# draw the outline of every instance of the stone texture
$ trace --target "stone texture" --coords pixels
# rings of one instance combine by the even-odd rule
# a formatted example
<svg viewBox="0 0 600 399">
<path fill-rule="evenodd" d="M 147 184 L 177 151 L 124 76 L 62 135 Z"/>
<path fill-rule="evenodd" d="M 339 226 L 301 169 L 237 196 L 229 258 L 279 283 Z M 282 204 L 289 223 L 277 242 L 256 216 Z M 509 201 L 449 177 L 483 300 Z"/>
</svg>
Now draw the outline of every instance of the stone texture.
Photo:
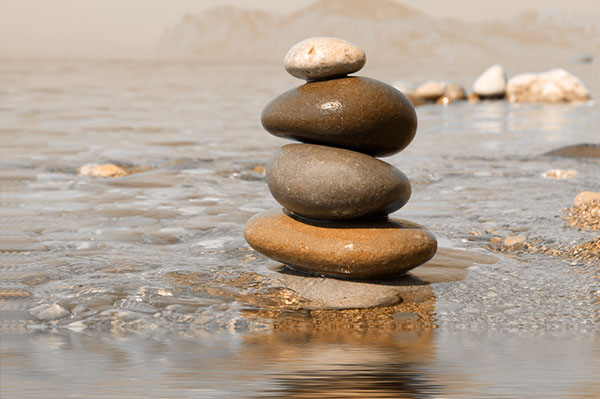
<svg viewBox="0 0 600 399">
<path fill-rule="evenodd" d="M 301 271 L 323 275 L 353 278 L 375 278 L 401 274 L 431 259 L 437 250 L 437 241 L 432 234 L 417 224 L 399 219 L 386 219 L 350 222 L 310 222 L 292 217 L 278 210 L 266 212 L 255 216 L 248 221 L 245 232 L 246 241 L 257 251 L 270 258 L 289 265 Z"/>
<path fill-rule="evenodd" d="M 71 313 L 58 304 L 54 304 L 49 307 L 43 310 L 37 314 L 37 318 L 43 320 L 55 320 L 63 318 L 69 315 Z"/>
<path fill-rule="evenodd" d="M 301 79 L 310 80 L 326 79 L 332 77 L 345 75 L 359 71 L 366 64 L 366 56 L 363 50 L 351 43 L 338 38 L 328 37 L 314 37 L 302 41 L 293 46 L 287 53 L 284 58 L 284 66 L 287 72 L 293 76 Z"/>
<path fill-rule="evenodd" d="M 595 201 L 599 201 L 600 203 L 600 192 L 583 191 L 585 192 L 581 192 L 575 197 L 574 201 L 574 205 L 576 206 L 584 204 L 588 202 Z"/>
<path fill-rule="evenodd" d="M 454 83 L 450 83 L 446 85 L 442 98 L 448 98 L 449 102 L 455 102 L 453 101 L 463 100 L 467 98 L 466 93 L 464 89 L 461 85 Z"/>
<path fill-rule="evenodd" d="M 402 93 L 393 87 L 377 80 L 360 77 L 348 77 L 323 81 L 310 82 L 284 93 L 269 103 L 263 111 L 261 120 L 265 129 L 275 136 L 293 139 L 305 142 L 335 146 L 353 150 L 376 156 L 392 155 L 404 149 L 413 140 L 417 126 L 417 120 L 414 108 Z"/>
<path fill-rule="evenodd" d="M 304 308 L 317 309 L 353 309 L 370 308 L 395 305 L 399 303 L 422 303 L 434 297 L 429 284 L 459 281 L 466 277 L 468 268 L 476 264 L 492 264 L 497 262 L 497 258 L 489 255 L 459 249 L 445 248 L 439 248 L 434 257 L 427 262 L 403 275 L 388 277 L 382 279 L 360 280 L 336 279 L 304 274 L 297 272 L 282 265 L 277 272 L 265 277 L 262 286 L 272 288 L 281 287 L 292 291 L 300 297 Z"/>
<path fill-rule="evenodd" d="M 600 158 L 600 144 L 582 143 L 584 144 L 579 144 L 562 147 L 559 148 L 546 153 L 544 155 L 564 157 L 571 158 Z"/>
<path fill-rule="evenodd" d="M 443 95 L 446 88 L 446 83 L 442 81 L 429 81 L 422 84 L 415 89 L 411 94 L 422 99 L 426 101 L 434 102 Z"/>
<path fill-rule="evenodd" d="M 505 95 L 507 82 L 506 74 L 502 65 L 496 64 L 485 70 L 475 81 L 473 87 L 473 92 L 481 98 L 500 98 Z"/>
<path fill-rule="evenodd" d="M 122 177 L 128 175 L 127 171 L 120 167 L 116 165 L 112 164 L 87 164 L 80 167 L 78 171 L 80 175 L 95 177 Z"/>
<path fill-rule="evenodd" d="M 558 102 L 587 101 L 591 98 L 588 90 L 578 78 L 563 69 L 555 69 L 546 72 L 537 74 L 533 73 L 522 74 L 515 76 L 508 81 L 506 92 L 507 99 L 511 102 Z"/>
<path fill-rule="evenodd" d="M 401 171 L 391 165 L 368 155 L 353 151 L 332 147 L 309 144 L 292 144 L 283 147 L 273 154 L 267 165 L 267 182 L 272 195 L 281 205 L 299 215 L 313 219 L 332 220 L 353 219 L 376 215 L 384 216 L 399 209 L 408 202 L 411 192 L 410 181 Z"/>
<path fill-rule="evenodd" d="M 405 301 L 420 303 L 433 298 L 433 293 L 430 287 L 420 280 L 408 275 L 399 276 L 382 280 L 352 280 L 321 277 L 302 274 L 290 269 L 283 269 L 281 272 L 271 275 L 265 284 L 269 286 L 280 286 L 293 291 L 302 299 L 305 307 L 315 309 L 351 309 L 370 308 L 384 306 L 392 306 Z"/>
</svg>

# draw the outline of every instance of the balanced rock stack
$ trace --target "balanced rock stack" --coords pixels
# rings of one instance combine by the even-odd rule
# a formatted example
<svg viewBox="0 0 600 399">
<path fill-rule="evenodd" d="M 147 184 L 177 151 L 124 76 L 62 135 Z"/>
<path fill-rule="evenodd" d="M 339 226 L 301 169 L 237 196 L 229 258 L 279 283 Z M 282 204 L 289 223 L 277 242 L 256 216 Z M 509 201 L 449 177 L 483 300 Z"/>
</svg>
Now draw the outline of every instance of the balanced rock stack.
<svg viewBox="0 0 600 399">
<path fill-rule="evenodd" d="M 401 208 L 410 199 L 411 187 L 408 178 L 397 168 L 376 158 L 395 154 L 407 147 L 416 134 L 417 120 L 414 108 L 400 91 L 380 81 L 364 77 L 346 76 L 361 69 L 366 61 L 365 53 L 354 45 L 341 39 L 317 37 L 305 40 L 293 46 L 285 56 L 284 65 L 290 74 L 308 82 L 277 97 L 266 106 L 262 114 L 262 124 L 267 131 L 276 136 L 296 140 L 303 143 L 286 145 L 274 153 L 267 164 L 267 182 L 272 195 L 285 209 L 258 214 L 249 220 L 245 232 L 246 241 L 257 251 L 294 269 L 312 274 L 357 279 L 388 277 L 401 274 L 429 260 L 436 253 L 437 241 L 432 234 L 419 225 L 405 220 L 389 218 L 388 214 Z"/>
</svg>

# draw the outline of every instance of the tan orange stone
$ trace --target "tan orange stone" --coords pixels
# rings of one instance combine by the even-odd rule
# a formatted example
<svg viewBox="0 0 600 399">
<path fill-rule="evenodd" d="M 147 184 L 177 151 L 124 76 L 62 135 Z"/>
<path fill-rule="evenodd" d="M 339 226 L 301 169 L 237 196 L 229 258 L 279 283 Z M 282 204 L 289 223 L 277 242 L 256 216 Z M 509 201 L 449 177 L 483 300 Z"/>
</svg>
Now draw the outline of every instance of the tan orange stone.
<svg viewBox="0 0 600 399">
<path fill-rule="evenodd" d="M 420 225 L 405 220 L 389 218 L 361 221 L 333 222 L 324 222 L 308 221 L 277 210 L 263 213 L 255 216 L 248 221 L 245 232 L 245 237 L 250 246 L 267 257 L 285 263 L 298 270 L 316 274 L 352 278 L 375 278 L 401 274 L 424 263 L 433 257 L 437 249 L 437 242 L 434 236 Z"/>
<path fill-rule="evenodd" d="M 575 197 L 574 201 L 574 205 L 576 206 L 584 204 L 588 202 L 596 201 L 600 201 L 600 192 L 599 192 L 583 191 L 585 192 L 581 192 Z"/>
<path fill-rule="evenodd" d="M 81 175 L 95 177 L 122 177 L 128 174 L 124 169 L 116 165 L 112 164 L 100 164 L 102 165 L 94 164 L 86 164 L 79 168 L 79 174 Z"/>
</svg>

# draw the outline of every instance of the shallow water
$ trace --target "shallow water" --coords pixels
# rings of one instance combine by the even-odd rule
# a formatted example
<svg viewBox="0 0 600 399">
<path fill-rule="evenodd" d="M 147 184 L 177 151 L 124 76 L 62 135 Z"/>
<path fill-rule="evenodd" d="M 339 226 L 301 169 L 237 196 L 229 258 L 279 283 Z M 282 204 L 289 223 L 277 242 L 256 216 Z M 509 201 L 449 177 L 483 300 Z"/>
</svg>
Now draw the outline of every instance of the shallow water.
<svg viewBox="0 0 600 399">
<path fill-rule="evenodd" d="M 58 334 L 28 335 L 24 336 L 4 335 L 3 340 L 2 396 L 8 398 L 64 397 L 81 398 L 125 397 L 184 398 L 194 397 L 207 398 L 233 397 L 248 398 L 329 398 L 352 397 L 388 398 L 597 398 L 600 391 L 597 375 L 600 364 L 600 342 L 595 335 L 508 333 L 497 332 L 479 333 L 467 332 L 407 333 L 392 335 L 354 335 L 350 334 L 328 335 L 271 333 L 238 335 L 224 334 L 202 334 L 188 337 L 157 333 L 149 335 L 122 336 L 85 332 L 77 333 L 64 331 Z"/>
<path fill-rule="evenodd" d="M 541 394 L 580 398 L 598 388 L 590 371 L 598 371 L 598 282 L 596 265 L 570 265 L 568 261 L 540 254 L 499 257 L 497 264 L 472 267 L 465 281 L 435 285 L 438 332 L 427 333 L 427 350 L 419 351 L 407 340 L 344 343 L 345 337 L 326 342 L 322 354 L 319 340 L 291 337 L 287 353 L 287 340 L 272 334 L 270 320 L 242 317 L 246 305 L 237 300 L 241 288 L 229 282 L 252 273 L 268 274 L 274 263 L 249 250 L 242 237 L 244 223 L 253 214 L 277 206 L 268 192 L 261 169 L 271 152 L 287 142 L 268 135 L 260 126 L 259 115 L 264 104 L 279 93 L 299 83 L 278 67 L 250 66 L 212 66 L 189 62 L 4 61 L 0 67 L 0 182 L 1 200 L 0 269 L 3 397 L 58 397 L 87 391 L 98 398 L 119 391 L 133 397 L 147 395 L 147 386 L 132 386 L 142 380 L 164 397 L 263 396 L 306 397 L 311 389 L 330 392 L 341 381 L 361 381 L 354 389 L 380 389 L 372 381 L 385 382 L 377 397 L 408 392 L 405 397 L 457 396 L 498 397 L 537 397 Z M 548 105 L 484 102 L 419 107 L 419 134 L 408 149 L 385 160 L 402 169 L 414 185 L 410 203 L 394 215 L 429 226 L 443 246 L 490 254 L 486 238 L 522 234 L 548 245 L 573 245 L 598 235 L 569 228 L 560 215 L 580 190 L 600 191 L 598 160 L 548 157 L 541 154 L 565 145 L 598 141 L 597 129 L 600 119 L 597 103 Z M 85 164 L 110 162 L 148 169 L 123 178 L 105 179 L 77 175 L 77 169 Z M 35 313 L 56 302 L 70 313 L 59 321 L 38 320 Z M 559 378 L 548 366 L 556 353 L 569 360 L 570 375 Z M 548 180 L 540 175 L 553 168 L 578 170 L 575 180 Z M 180 285 L 173 275 L 193 272 L 202 290 Z M 598 98 L 597 73 L 584 69 L 577 71 Z M 384 69 L 367 75 L 384 80 L 412 79 Z M 520 363 L 539 372 L 516 374 L 511 353 L 522 355 Z M 94 378 L 76 364 L 102 364 Z M 314 387 L 297 376 L 323 376 Z M 449 381 L 467 381 L 458 388 L 448 388 Z M 93 391 L 100 382 L 111 389 Z M 280 353 L 265 353 L 273 344 Z M 515 384 L 501 383 L 508 374 Z M 395 358 L 381 355 L 398 350 Z M 474 357 L 464 362 L 465 353 Z"/>
</svg>

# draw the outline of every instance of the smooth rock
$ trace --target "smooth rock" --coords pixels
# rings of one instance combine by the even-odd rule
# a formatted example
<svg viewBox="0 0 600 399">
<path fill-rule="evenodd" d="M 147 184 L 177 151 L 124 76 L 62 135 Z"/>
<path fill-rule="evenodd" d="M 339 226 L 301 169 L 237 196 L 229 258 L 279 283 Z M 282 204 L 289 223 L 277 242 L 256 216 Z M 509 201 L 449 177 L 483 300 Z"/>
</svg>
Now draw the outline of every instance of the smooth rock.
<svg viewBox="0 0 600 399">
<path fill-rule="evenodd" d="M 464 89 L 459 85 L 455 83 L 449 83 L 444 89 L 444 91 L 441 97 L 437 98 L 436 104 L 441 105 L 448 105 L 456 101 L 462 100 L 466 99 L 466 93 Z"/>
<path fill-rule="evenodd" d="M 522 74 L 515 76 L 508 81 L 506 92 L 506 98 L 511 102 L 558 102 L 587 101 L 591 98 L 588 90 L 578 78 L 563 69 L 555 69 L 546 72 L 537 74 L 533 73 Z"/>
<path fill-rule="evenodd" d="M 95 177 L 122 177 L 128 174 L 124 169 L 116 165 L 112 164 L 87 164 L 80 167 L 78 171 L 80 175 Z"/>
<path fill-rule="evenodd" d="M 305 142 L 335 146 L 353 150 L 376 156 L 392 155 L 404 149 L 413 140 L 417 126 L 417 118 L 414 108 L 402 93 L 391 86 L 373 79 L 358 77 L 348 77 L 339 79 L 311 82 L 284 93 L 269 103 L 262 112 L 261 120 L 265 129 L 275 136 L 293 139 Z"/>
<path fill-rule="evenodd" d="M 277 265 L 276 272 L 267 276 L 262 285 L 271 288 L 282 287 L 294 292 L 301 298 L 303 308 L 310 309 L 356 309 L 393 306 L 399 303 L 409 303 L 420 304 L 435 298 L 429 284 L 447 282 L 459 281 L 465 278 L 468 268 L 474 264 L 491 264 L 496 263 L 498 259 L 489 255 L 457 249 L 445 248 L 439 248 L 434 257 L 427 262 L 403 275 L 387 277 L 380 279 L 358 280 L 331 278 L 310 275 L 295 271 L 283 265 Z"/>
<path fill-rule="evenodd" d="M 303 274 L 290 269 L 284 269 L 280 272 L 270 276 L 267 285 L 272 286 L 281 286 L 293 291 L 304 301 L 304 307 L 315 309 L 355 309 L 391 306 L 404 302 L 421 303 L 434 298 L 433 292 L 430 286 L 416 278 L 406 275 L 378 280 L 351 280 L 323 277 Z"/>
<path fill-rule="evenodd" d="M 581 143 L 583 144 L 579 144 L 562 147 L 559 148 L 546 153 L 543 155 L 557 156 L 571 158 L 600 158 L 600 144 Z"/>
<path fill-rule="evenodd" d="M 250 246 L 267 257 L 282 262 L 300 271 L 322 275 L 352 278 L 375 278 L 401 274 L 425 262 L 434 256 L 437 248 L 437 242 L 434 236 L 420 225 L 400 219 L 384 219 L 364 221 L 340 222 L 312 222 L 285 214 L 278 210 L 255 215 L 248 221 L 245 231 L 245 237 Z"/>
<path fill-rule="evenodd" d="M 328 37 L 314 37 L 302 41 L 291 47 L 284 58 L 284 66 L 287 72 L 293 76 L 301 79 L 310 80 L 314 80 L 323 79 L 350 74 L 358 71 L 366 64 L 366 56 L 364 51 L 357 46 L 347 41 L 338 38 Z"/>
<path fill-rule="evenodd" d="M 475 81 L 473 87 L 473 92 L 481 98 L 499 98 L 504 97 L 506 91 L 507 81 L 506 74 L 502 65 L 496 64 L 485 70 Z"/>
<path fill-rule="evenodd" d="M 273 196 L 281 205 L 297 214 L 311 219 L 334 220 L 353 219 L 377 215 L 384 216 L 399 209 L 408 202 L 411 192 L 409 179 L 399 170 L 391 165 L 368 155 L 353 151 L 332 147 L 309 144 L 291 144 L 283 147 L 274 153 L 267 164 L 267 184 Z"/>
<path fill-rule="evenodd" d="M 427 101 L 435 102 L 439 97 L 443 96 L 447 85 L 444 81 L 429 81 L 422 84 L 415 89 L 411 94 L 424 100 Z"/>
<path fill-rule="evenodd" d="M 574 205 L 576 206 L 581 205 L 588 202 L 595 201 L 600 201 L 600 192 L 596 192 L 586 191 L 580 193 L 575 197 L 574 201 Z"/>
<path fill-rule="evenodd" d="M 444 90 L 443 97 L 446 97 L 452 102 L 460 100 L 463 100 L 467 98 L 466 93 L 464 89 L 461 85 L 454 83 L 450 83 L 448 84 L 447 84 Z"/>
<path fill-rule="evenodd" d="M 37 318 L 41 320 L 55 320 L 63 318 L 71 313 L 58 304 L 54 304 L 49 307 L 43 310 L 37 314 Z"/>
</svg>

